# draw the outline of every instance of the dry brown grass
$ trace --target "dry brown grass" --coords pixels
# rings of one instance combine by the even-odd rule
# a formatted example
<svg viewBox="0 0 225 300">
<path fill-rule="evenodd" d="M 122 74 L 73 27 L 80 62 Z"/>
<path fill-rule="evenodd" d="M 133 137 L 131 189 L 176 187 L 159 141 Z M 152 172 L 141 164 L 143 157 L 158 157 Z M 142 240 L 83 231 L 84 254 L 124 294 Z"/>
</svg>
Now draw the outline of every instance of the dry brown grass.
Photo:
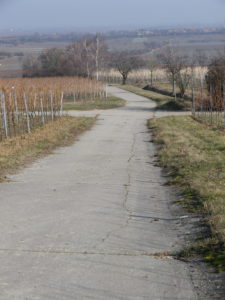
<svg viewBox="0 0 225 300">
<path fill-rule="evenodd" d="M 202 199 L 202 203 L 204 207 L 209 214 L 209 220 L 213 230 L 216 234 L 220 234 L 225 242 L 225 153 L 225 133 L 220 131 L 216 131 L 209 127 L 195 121 L 191 117 L 183 116 L 181 117 L 170 117 L 154 120 L 151 124 L 156 127 L 156 141 L 163 145 L 160 151 L 160 155 L 161 161 L 164 166 L 172 168 L 176 170 L 174 180 L 175 183 L 179 183 L 186 188 L 190 188 L 198 192 Z"/>
<path fill-rule="evenodd" d="M 38 157 L 51 153 L 52 150 L 59 146 L 64 146 L 69 144 L 73 141 L 75 137 L 91 127 L 95 123 L 95 118 L 77 117 L 72 117 L 66 116 L 35 130 L 30 134 L 26 134 L 8 139 L 0 143 L 0 180 L 4 180 L 7 173 L 11 172 L 29 162 L 32 161 Z"/>
<path fill-rule="evenodd" d="M 214 129 L 198 122 L 187 116 L 181 116 L 177 117 L 168 117 L 150 121 L 150 128 L 153 128 L 155 136 L 155 141 L 162 146 L 159 153 L 161 165 L 171 169 L 171 182 L 181 187 L 184 197 L 183 204 L 191 211 L 203 211 L 207 213 L 207 220 L 211 228 L 212 236 L 221 240 L 225 243 L 225 132 Z"/>
<path fill-rule="evenodd" d="M 151 74 L 151 70 L 146 68 L 146 69 L 135 70 L 130 73 L 128 78 L 128 82 L 131 83 L 146 83 L 144 84 L 150 83 L 151 79 L 151 75 L 153 76 L 153 80 L 154 84 L 152 85 L 156 86 L 159 82 L 160 83 L 168 82 L 168 76 L 167 72 L 165 68 L 158 68 L 154 69 L 152 74 Z M 119 83 L 121 80 L 121 75 L 118 71 L 113 69 L 108 69 L 110 70 L 101 71 L 100 74 L 100 78 L 110 83 Z M 192 75 L 194 81 L 203 81 L 207 72 L 208 68 L 206 67 L 196 67 L 194 68 L 189 70 L 189 71 Z M 171 84 L 168 83 L 169 91 L 171 88 Z"/>
</svg>

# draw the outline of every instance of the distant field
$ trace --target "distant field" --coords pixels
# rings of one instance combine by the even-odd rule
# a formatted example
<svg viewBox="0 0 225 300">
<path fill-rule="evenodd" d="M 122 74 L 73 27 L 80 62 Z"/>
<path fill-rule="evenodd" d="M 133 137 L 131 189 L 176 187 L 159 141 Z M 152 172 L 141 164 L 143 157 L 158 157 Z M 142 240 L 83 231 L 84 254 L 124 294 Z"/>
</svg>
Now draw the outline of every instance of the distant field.
<svg viewBox="0 0 225 300">
<path fill-rule="evenodd" d="M 58 47 L 62 48 L 67 46 L 70 43 L 62 42 L 32 42 L 34 43 L 28 42 L 30 43 L 26 43 L 15 45 L 11 44 L 7 45 L 6 44 L 2 45 L 0 45 L 0 52 L 3 51 L 12 53 L 19 52 L 23 52 L 24 54 L 29 53 L 39 53 L 44 50 L 53 47 Z"/>
<path fill-rule="evenodd" d="M 15 71 L 21 71 L 22 69 L 22 65 L 23 57 L 30 54 L 34 55 L 38 55 L 43 51 L 49 48 L 56 47 L 62 48 L 66 47 L 69 43 L 61 42 L 43 42 L 39 43 L 26 43 L 20 44 L 15 46 L 11 44 L 7 45 L 1 45 L 0 43 L 0 53 L 4 52 L 9 54 L 9 56 L 1 57 L 0 62 L 0 76 L 2 74 L 8 77 L 8 74 L 14 76 Z M 20 56 L 14 54 L 19 53 L 24 54 Z M 18 76 L 21 76 L 21 72 L 17 72 Z M 11 71 L 11 73 L 8 72 Z"/>
<path fill-rule="evenodd" d="M 109 48 L 113 51 L 119 51 L 123 50 L 130 51 L 139 51 L 146 54 L 157 48 L 157 50 L 165 45 L 170 43 L 174 44 L 178 44 L 181 50 L 187 54 L 191 54 L 197 50 L 204 51 L 207 55 L 212 56 L 216 55 L 220 52 L 224 52 L 225 38 L 224 33 L 212 34 L 207 34 L 203 33 L 201 34 L 196 34 L 162 35 L 146 37 L 122 37 L 114 39 L 109 39 L 108 42 Z"/>
<path fill-rule="evenodd" d="M 218 53 L 224 53 L 225 37 L 224 32 L 219 33 L 204 33 L 164 34 L 166 35 L 160 34 L 151 36 L 147 36 L 139 34 L 128 36 L 124 32 L 124 36 L 116 37 L 108 35 L 106 38 L 110 51 L 133 51 L 133 53 L 144 55 L 155 53 L 170 43 L 174 45 L 178 45 L 181 51 L 185 54 L 191 56 L 198 51 L 202 51 L 207 57 L 212 57 L 218 55 Z M 37 55 L 48 48 L 55 47 L 64 48 L 73 41 L 68 38 L 68 42 L 65 38 L 63 41 L 50 41 L 51 35 L 48 40 L 32 41 L 28 39 L 22 42 L 17 42 L 16 38 L 3 38 L 4 42 L 0 42 L 0 53 L 6 53 L 5 57 L 0 55 L 0 73 L 3 71 L 15 71 L 21 70 L 23 56 L 30 54 Z M 22 55 L 14 55 L 19 53 Z"/>
</svg>

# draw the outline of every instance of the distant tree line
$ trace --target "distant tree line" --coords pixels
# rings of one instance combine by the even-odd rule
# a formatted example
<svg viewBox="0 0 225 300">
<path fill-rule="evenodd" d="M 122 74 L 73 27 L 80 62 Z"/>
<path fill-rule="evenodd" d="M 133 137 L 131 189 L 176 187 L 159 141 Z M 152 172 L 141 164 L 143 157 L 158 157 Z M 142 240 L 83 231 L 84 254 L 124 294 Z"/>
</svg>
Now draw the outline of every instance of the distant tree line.
<svg viewBox="0 0 225 300">
<path fill-rule="evenodd" d="M 111 58 L 111 67 L 117 70 L 121 74 L 122 78 L 122 85 L 125 85 L 127 81 L 129 75 L 132 71 L 136 70 L 145 66 L 145 62 L 144 61 L 140 56 L 136 56 L 131 54 L 127 52 L 116 52 L 118 53 L 114 53 Z"/>
<path fill-rule="evenodd" d="M 71 44 L 64 49 L 56 48 L 51 48 L 43 52 L 37 57 L 32 56 L 28 56 L 24 59 L 23 66 L 23 77 L 35 77 L 58 76 L 74 76 L 93 77 L 94 72 L 98 78 L 98 71 L 105 65 L 108 55 L 108 50 L 107 46 L 105 42 L 100 35 L 95 35 L 97 36 L 88 39 L 84 38 Z"/>
<path fill-rule="evenodd" d="M 194 68 L 198 66 L 208 66 L 208 73 L 206 77 L 206 81 L 208 88 L 216 99 L 223 101 L 225 78 L 225 55 L 221 55 L 208 63 L 208 59 L 203 52 L 198 51 L 191 57 L 186 55 L 175 46 L 166 46 L 153 54 L 144 57 L 132 52 L 119 52 L 111 53 L 108 48 L 106 43 L 103 37 L 98 34 L 95 36 L 89 36 L 76 41 L 71 44 L 64 49 L 60 48 L 51 48 L 41 53 L 38 57 L 28 56 L 24 59 L 23 66 L 23 77 L 30 77 L 70 76 L 79 76 L 99 79 L 99 72 L 104 68 L 114 68 L 121 74 L 122 84 L 126 84 L 129 74 L 134 70 L 145 67 L 149 69 L 151 74 L 150 85 L 153 86 L 153 74 L 156 69 L 163 68 L 167 71 L 168 78 L 172 85 L 172 94 L 176 95 L 176 86 L 180 91 L 178 96 L 184 98 L 187 89 L 192 84 Z"/>
<path fill-rule="evenodd" d="M 144 61 L 140 56 L 127 52 L 121 52 L 111 53 L 108 49 L 106 42 L 99 34 L 94 37 L 88 38 L 84 38 L 71 44 L 64 49 L 58 48 L 51 48 L 43 52 L 37 57 L 30 55 L 25 58 L 23 62 L 23 77 L 40 77 L 63 76 L 79 76 L 99 79 L 99 72 L 104 68 L 114 68 L 120 72 L 122 79 L 122 84 L 126 84 L 127 79 L 130 72 L 144 66 Z"/>
<path fill-rule="evenodd" d="M 24 53 L 22 52 L 14 52 L 0 51 L 0 59 L 4 58 L 8 58 L 14 56 L 23 57 L 24 55 Z"/>
<path fill-rule="evenodd" d="M 197 50 L 192 56 L 188 56 L 183 53 L 178 47 L 174 46 L 166 46 L 154 56 L 150 56 L 146 58 L 146 64 L 151 72 L 150 87 L 154 88 L 153 87 L 153 74 L 156 69 L 162 68 L 166 71 L 168 80 L 171 84 L 172 88 L 172 94 L 175 95 L 177 86 L 179 88 L 179 92 L 178 97 L 184 98 L 187 89 L 196 85 L 197 84 L 193 82 L 195 79 L 193 74 L 196 67 L 207 67 L 207 72 L 205 77 L 203 77 L 199 87 L 203 88 L 205 84 L 211 97 L 213 103 L 217 103 L 221 108 L 224 104 L 225 98 L 225 53 L 220 53 L 215 57 L 209 59 L 203 51 Z"/>
</svg>

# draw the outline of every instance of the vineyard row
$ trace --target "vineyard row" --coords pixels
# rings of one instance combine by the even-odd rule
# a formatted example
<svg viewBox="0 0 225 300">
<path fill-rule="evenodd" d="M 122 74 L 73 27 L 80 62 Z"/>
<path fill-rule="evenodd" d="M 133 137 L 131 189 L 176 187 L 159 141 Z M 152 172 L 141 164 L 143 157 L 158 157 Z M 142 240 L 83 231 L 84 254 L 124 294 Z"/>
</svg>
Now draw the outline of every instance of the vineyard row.
<svg viewBox="0 0 225 300">
<path fill-rule="evenodd" d="M 29 133 L 36 128 L 41 126 L 62 116 L 63 112 L 63 103 L 66 96 L 72 96 L 75 101 L 81 99 L 87 99 L 99 97 L 106 97 L 106 93 L 103 84 L 95 80 L 75 77 L 67 77 L 65 78 L 54 78 L 10 79 L 0 79 L 0 140 L 2 141 L 6 138 L 27 133 Z"/>
</svg>

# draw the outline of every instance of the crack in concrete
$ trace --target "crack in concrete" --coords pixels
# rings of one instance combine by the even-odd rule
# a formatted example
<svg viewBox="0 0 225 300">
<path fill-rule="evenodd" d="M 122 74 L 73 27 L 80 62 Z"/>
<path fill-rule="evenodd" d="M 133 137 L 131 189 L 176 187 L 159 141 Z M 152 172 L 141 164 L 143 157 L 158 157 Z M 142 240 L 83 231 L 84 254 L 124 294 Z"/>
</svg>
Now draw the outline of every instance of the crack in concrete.
<svg viewBox="0 0 225 300">
<path fill-rule="evenodd" d="M 129 187 L 131 184 L 131 177 L 130 164 L 132 160 L 135 155 L 134 150 L 136 142 L 136 137 L 138 133 L 134 133 L 133 136 L 133 141 L 131 146 L 130 155 L 127 162 L 127 168 L 128 182 L 125 186 L 125 196 L 123 204 L 124 209 L 128 212 L 129 216 L 130 219 L 132 212 L 127 206 L 127 204 L 129 193 Z"/>
<path fill-rule="evenodd" d="M 124 184 L 125 190 L 125 194 L 124 199 L 122 205 L 124 209 L 127 213 L 127 219 L 125 223 L 117 228 L 118 229 L 114 229 L 107 233 L 105 237 L 102 238 L 101 242 L 103 243 L 107 242 L 105 241 L 110 238 L 110 236 L 124 229 L 128 226 L 130 221 L 132 218 L 132 216 L 131 216 L 133 212 L 127 207 L 127 202 L 129 194 L 129 187 L 131 183 L 130 164 L 131 161 L 134 156 L 135 156 L 134 149 L 136 141 L 136 135 L 139 133 L 134 133 L 133 135 L 133 139 L 132 143 L 129 157 L 127 161 L 127 166 L 126 170 L 127 170 L 128 179 L 126 184 Z M 96 249 L 97 248 L 97 244 L 94 248 Z"/>
<path fill-rule="evenodd" d="M 107 256 L 118 256 L 139 257 L 148 257 L 159 258 L 176 259 L 176 256 L 171 253 L 167 252 L 147 253 L 149 252 L 133 252 L 135 253 L 129 252 L 119 252 L 89 251 L 82 251 L 53 249 L 21 249 L 7 248 L 5 249 L 0 249 L 0 253 L 14 253 L 19 254 L 17 253 L 43 254 L 55 254 L 82 255 L 86 255 Z"/>
<path fill-rule="evenodd" d="M 181 221 L 186 219 L 195 218 L 199 218 L 199 215 L 186 216 L 182 216 L 174 218 L 166 218 L 155 216 L 146 216 L 134 215 L 134 211 L 133 213 L 128 207 L 127 204 L 129 193 L 129 188 L 131 184 L 131 177 L 130 164 L 135 155 L 134 150 L 136 142 L 136 136 L 141 133 L 134 133 L 133 135 L 133 139 L 132 143 L 129 157 L 127 161 L 127 171 L 128 179 L 126 184 L 124 184 L 125 190 L 125 194 L 124 199 L 122 205 L 124 209 L 127 213 L 127 219 L 125 223 L 117 228 L 110 231 L 101 239 L 101 243 L 105 243 L 111 236 L 112 235 L 117 233 L 126 228 L 129 224 L 132 219 L 151 219 L 155 221 L 159 221 L 172 222 Z M 98 244 L 93 248 L 95 249 L 99 246 Z M 152 181 L 143 181 L 144 182 L 149 183 Z M 141 180 L 135 180 L 141 182 L 143 182 Z"/>
<path fill-rule="evenodd" d="M 135 180 L 136 182 L 147 183 L 159 184 L 160 183 L 155 181 L 149 180 Z"/>
<path fill-rule="evenodd" d="M 158 221 L 168 221 L 166 222 L 174 221 L 178 221 L 187 219 L 200 218 L 200 216 L 199 215 L 187 216 L 189 215 L 185 216 L 182 216 L 174 218 L 165 218 L 154 216 L 143 216 L 135 215 L 131 215 L 132 218 L 136 218 L 151 219 Z"/>
</svg>

